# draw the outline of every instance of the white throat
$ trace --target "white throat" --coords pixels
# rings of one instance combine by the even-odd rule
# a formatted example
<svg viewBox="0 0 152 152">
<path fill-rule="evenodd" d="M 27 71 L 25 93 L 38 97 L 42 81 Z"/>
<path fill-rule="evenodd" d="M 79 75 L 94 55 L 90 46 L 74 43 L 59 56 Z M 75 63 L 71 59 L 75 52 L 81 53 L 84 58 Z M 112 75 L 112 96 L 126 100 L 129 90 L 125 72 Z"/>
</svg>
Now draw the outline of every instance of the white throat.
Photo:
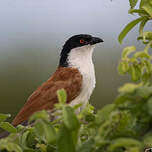
<svg viewBox="0 0 152 152">
<path fill-rule="evenodd" d="M 95 87 L 95 75 L 94 66 L 92 60 L 92 54 L 95 47 L 95 46 L 88 45 L 86 46 L 80 47 L 72 49 L 69 54 L 67 60 L 68 58 L 68 63 L 69 67 L 77 68 L 80 72 L 81 73 L 83 78 L 82 81 L 82 86 L 81 91 L 79 96 L 72 101 L 72 105 L 75 104 L 83 102 L 83 103 L 87 103 L 91 95 L 93 90 Z"/>
</svg>

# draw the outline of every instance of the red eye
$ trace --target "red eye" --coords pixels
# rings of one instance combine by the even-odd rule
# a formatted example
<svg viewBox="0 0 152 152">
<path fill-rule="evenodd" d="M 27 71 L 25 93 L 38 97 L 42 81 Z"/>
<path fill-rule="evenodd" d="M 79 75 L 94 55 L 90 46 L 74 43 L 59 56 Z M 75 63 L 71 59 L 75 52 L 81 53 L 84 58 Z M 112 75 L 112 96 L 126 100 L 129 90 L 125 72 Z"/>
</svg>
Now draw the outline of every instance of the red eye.
<svg viewBox="0 0 152 152">
<path fill-rule="evenodd" d="M 80 39 L 80 43 L 83 44 L 85 41 L 82 39 Z"/>
</svg>

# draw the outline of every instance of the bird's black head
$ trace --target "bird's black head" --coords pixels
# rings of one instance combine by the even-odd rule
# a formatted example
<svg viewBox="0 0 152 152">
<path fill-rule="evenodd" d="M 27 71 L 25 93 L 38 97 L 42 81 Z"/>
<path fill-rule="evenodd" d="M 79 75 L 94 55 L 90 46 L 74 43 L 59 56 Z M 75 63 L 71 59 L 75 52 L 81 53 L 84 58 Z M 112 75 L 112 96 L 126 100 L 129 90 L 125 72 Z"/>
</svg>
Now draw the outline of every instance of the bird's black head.
<svg viewBox="0 0 152 152">
<path fill-rule="evenodd" d="M 95 45 L 95 44 L 103 42 L 103 40 L 97 37 L 94 37 L 90 35 L 86 34 L 78 34 L 80 35 L 75 35 L 68 39 L 65 43 L 62 50 L 60 55 L 61 57 L 60 56 L 60 61 L 59 66 L 65 67 L 68 66 L 67 59 L 68 55 L 71 50 L 75 48 L 80 47 L 87 45 Z"/>
</svg>

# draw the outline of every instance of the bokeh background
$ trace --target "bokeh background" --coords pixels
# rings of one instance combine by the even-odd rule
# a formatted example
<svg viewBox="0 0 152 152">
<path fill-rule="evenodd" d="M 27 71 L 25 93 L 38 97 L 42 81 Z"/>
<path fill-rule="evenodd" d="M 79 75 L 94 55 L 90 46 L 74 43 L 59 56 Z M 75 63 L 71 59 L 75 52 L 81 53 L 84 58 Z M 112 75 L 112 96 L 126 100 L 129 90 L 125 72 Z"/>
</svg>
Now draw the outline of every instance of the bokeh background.
<svg viewBox="0 0 152 152">
<path fill-rule="evenodd" d="M 0 112 L 5 113 L 12 113 L 12 119 L 23 105 L 30 94 L 39 86 L 48 79 L 50 75 L 54 72 L 58 64 L 59 54 L 66 39 L 75 34 L 86 33 L 103 38 L 104 39 L 104 43 L 98 45 L 95 50 L 93 58 L 95 66 L 97 82 L 96 87 L 90 101 L 93 105 L 99 108 L 105 104 L 113 102 L 117 94 L 117 89 L 125 82 L 130 80 L 126 77 L 119 76 L 117 72 L 117 65 L 120 58 L 123 47 L 134 44 L 139 46 L 137 48 L 142 48 L 136 40 L 137 32 L 137 28 L 134 29 L 132 33 L 129 34 L 122 45 L 119 44 L 117 40 L 118 35 L 125 25 L 126 24 L 133 19 L 137 18 L 137 16 L 132 16 L 127 13 L 129 6 L 128 0 L 50 0 L 1 0 L 0 5 Z"/>
</svg>

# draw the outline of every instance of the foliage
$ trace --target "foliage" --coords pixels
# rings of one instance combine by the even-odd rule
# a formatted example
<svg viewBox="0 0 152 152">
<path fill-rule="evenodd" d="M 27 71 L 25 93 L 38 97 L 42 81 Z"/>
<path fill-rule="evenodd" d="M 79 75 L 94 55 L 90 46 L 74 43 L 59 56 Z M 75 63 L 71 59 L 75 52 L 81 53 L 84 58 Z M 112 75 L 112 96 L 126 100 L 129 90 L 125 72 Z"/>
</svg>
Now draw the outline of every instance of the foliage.
<svg viewBox="0 0 152 152">
<path fill-rule="evenodd" d="M 142 51 L 136 51 L 136 47 L 132 46 L 124 48 L 118 68 L 119 73 L 123 75 L 127 73 L 130 74 L 134 83 L 128 83 L 119 88 L 119 94 L 113 104 L 106 105 L 95 113 L 94 111 L 94 107 L 88 104 L 81 112 L 78 112 L 81 107 L 81 104 L 70 107 L 66 102 L 67 97 L 64 89 L 57 91 L 59 103 L 55 105 L 54 111 L 48 112 L 44 111 L 40 111 L 31 116 L 28 126 L 19 125 L 15 128 L 5 120 L 11 115 L 0 114 L 0 127 L 11 133 L 8 137 L 0 140 L 0 151 L 29 152 L 141 152 L 146 148 L 152 147 L 152 80 L 152 57 L 149 51 L 152 46 L 152 32 L 148 31 L 144 31 L 144 27 L 148 21 L 152 19 L 152 0 L 141 0 L 138 10 L 135 8 L 139 0 L 129 0 L 130 4 L 129 14 L 138 14 L 140 17 L 128 24 L 120 34 L 118 39 L 121 43 L 124 38 L 131 29 L 138 24 L 140 23 L 138 40 L 142 40 L 142 41 L 146 48 Z"/>
<path fill-rule="evenodd" d="M 72 108 L 63 101 L 67 98 L 64 90 L 58 91 L 59 102 L 56 106 L 55 111 L 50 113 L 45 111 L 41 111 L 34 114 L 30 119 L 31 125 L 25 127 L 21 125 L 17 126 L 16 133 L 8 128 L 11 126 L 6 126 L 2 128 L 12 133 L 8 137 L 0 140 L 0 150 L 6 149 L 7 151 L 24 152 L 91 152 L 121 152 L 125 150 L 129 152 L 140 152 L 146 147 L 152 146 L 152 134 L 151 130 L 152 120 L 152 86 L 144 86 L 140 84 L 134 84 L 130 83 L 125 85 L 119 89 L 119 95 L 113 104 L 107 105 L 95 114 L 92 106 L 88 104 L 85 109 L 78 114 L 76 113 L 80 106 L 79 104 Z M 50 119 L 54 117 L 57 117 L 50 122 Z M 3 116 L 5 115 L 0 115 L 0 120 Z"/>
<path fill-rule="evenodd" d="M 140 3 L 139 8 L 137 9 L 135 9 L 136 5 L 139 0 L 129 0 L 130 4 L 130 8 L 129 13 L 132 14 L 138 14 L 139 18 L 132 21 L 123 29 L 118 38 L 118 39 L 121 44 L 124 38 L 132 28 L 138 24 L 140 24 L 139 27 L 139 35 L 137 39 L 142 41 L 145 46 L 144 50 L 142 51 L 136 51 L 136 47 L 134 46 L 132 46 L 124 48 L 122 55 L 121 61 L 120 62 L 118 68 L 119 73 L 122 74 L 122 75 L 127 73 L 131 75 L 132 80 L 137 82 L 141 82 L 144 84 L 151 84 L 152 74 L 152 66 L 151 61 L 152 63 L 152 57 L 150 53 L 149 54 L 149 50 L 152 46 L 152 31 L 144 31 L 144 28 L 147 23 L 152 20 L 152 0 L 141 0 Z"/>
</svg>

